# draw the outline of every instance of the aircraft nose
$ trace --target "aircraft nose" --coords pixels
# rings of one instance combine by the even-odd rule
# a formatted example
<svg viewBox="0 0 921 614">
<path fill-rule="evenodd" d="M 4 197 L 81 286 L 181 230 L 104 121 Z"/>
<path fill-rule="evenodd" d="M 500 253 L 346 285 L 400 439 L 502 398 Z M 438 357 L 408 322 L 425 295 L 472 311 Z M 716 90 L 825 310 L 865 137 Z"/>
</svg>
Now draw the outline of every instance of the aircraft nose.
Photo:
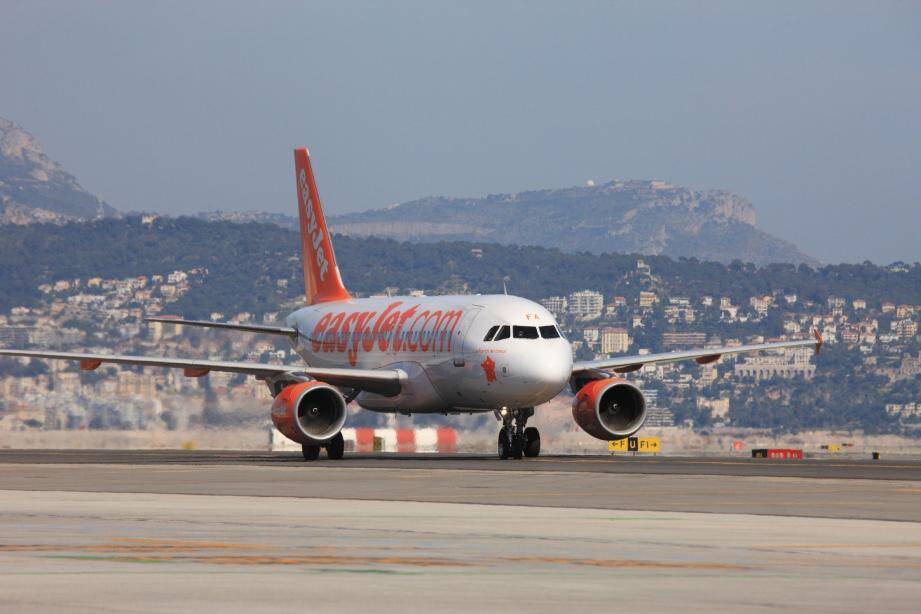
<svg viewBox="0 0 921 614">
<path fill-rule="evenodd" d="M 545 391 L 555 394 L 565 386 L 571 376 L 572 362 L 572 355 L 568 343 L 555 343 L 549 347 L 543 348 L 539 351 L 529 352 L 522 361 L 525 366 L 522 374 L 529 383 L 537 384 Z"/>
</svg>

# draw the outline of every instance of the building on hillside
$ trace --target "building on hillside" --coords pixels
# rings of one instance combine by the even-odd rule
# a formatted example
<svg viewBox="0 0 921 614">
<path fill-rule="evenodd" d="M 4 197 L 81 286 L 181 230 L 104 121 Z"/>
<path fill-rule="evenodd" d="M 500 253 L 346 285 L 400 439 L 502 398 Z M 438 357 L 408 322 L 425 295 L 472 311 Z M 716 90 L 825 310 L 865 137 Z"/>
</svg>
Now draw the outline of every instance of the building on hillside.
<svg viewBox="0 0 921 614">
<path fill-rule="evenodd" d="M 671 427 L 675 425 L 673 413 L 668 408 L 652 407 L 648 407 L 644 427 Z"/>
<path fill-rule="evenodd" d="M 583 338 L 590 347 L 594 347 L 599 341 L 600 337 L 600 329 L 596 327 L 588 327 L 583 330 Z"/>
<path fill-rule="evenodd" d="M 753 355 L 747 356 L 733 367 L 736 376 L 753 378 L 757 381 L 778 377 L 785 378 L 802 377 L 810 380 L 815 374 L 815 364 L 810 361 L 813 350 L 806 348 L 787 349 L 780 353 L 775 354 Z"/>
<path fill-rule="evenodd" d="M 898 335 L 900 339 L 907 340 L 914 338 L 918 333 L 918 323 L 910 319 L 904 319 L 902 320 L 894 320 L 892 323 L 892 330 Z"/>
<path fill-rule="evenodd" d="M 600 350 L 602 354 L 622 353 L 628 350 L 631 342 L 630 338 L 626 330 L 622 328 L 608 327 L 601 330 L 600 339 Z"/>
<path fill-rule="evenodd" d="M 847 344 L 852 345 L 859 343 L 860 339 L 860 325 L 852 324 L 844 327 L 842 331 L 842 341 Z"/>
<path fill-rule="evenodd" d="M 832 296 L 827 298 L 827 305 L 830 311 L 834 314 L 838 314 L 842 313 L 846 302 L 844 298 Z"/>
<path fill-rule="evenodd" d="M 696 404 L 698 409 L 708 409 L 712 420 L 719 421 L 727 421 L 730 404 L 730 398 L 727 396 L 723 396 L 715 399 L 710 399 L 703 397 L 697 397 Z"/>
<path fill-rule="evenodd" d="M 645 398 L 647 410 L 646 419 L 644 425 L 646 427 L 669 427 L 674 426 L 674 415 L 669 409 L 658 407 L 658 390 L 654 389 L 650 390 L 644 389 L 642 392 Z"/>
<path fill-rule="evenodd" d="M 568 302 L 566 297 L 558 296 L 552 296 L 541 300 L 540 303 L 551 313 L 558 318 L 564 316 L 568 311 Z"/>
<path fill-rule="evenodd" d="M 650 266 L 641 259 L 638 259 L 636 265 L 636 270 L 638 274 L 648 276 L 651 274 L 651 270 Z"/>
<path fill-rule="evenodd" d="M 29 343 L 30 339 L 30 334 L 33 328 L 29 326 L 2 326 L 0 329 L 0 346 L 16 347 L 20 347 Z"/>
<path fill-rule="evenodd" d="M 765 316 L 773 301 L 773 297 L 769 295 L 763 296 L 754 296 L 749 299 L 750 304 L 754 311 L 760 315 Z"/>
<path fill-rule="evenodd" d="M 684 347 L 703 347 L 706 341 L 706 334 L 702 332 L 670 332 L 662 334 L 662 345 L 667 348 Z"/>
<path fill-rule="evenodd" d="M 639 308 L 644 309 L 652 308 L 657 301 L 657 296 L 655 293 L 646 291 L 640 291 L 638 299 L 638 304 Z"/>
<path fill-rule="evenodd" d="M 591 320 L 599 318 L 602 314 L 604 305 L 604 298 L 601 293 L 591 290 L 583 290 L 571 293 L 568 298 L 568 305 L 569 313 L 578 319 L 585 320 Z"/>
<path fill-rule="evenodd" d="M 718 372 L 715 366 L 711 364 L 707 365 L 701 365 L 698 380 L 698 385 L 704 387 L 712 385 L 718 377 Z"/>
<path fill-rule="evenodd" d="M 921 351 L 916 358 L 909 355 L 902 358 L 902 361 L 897 373 L 897 378 L 913 378 L 921 375 Z"/>
</svg>

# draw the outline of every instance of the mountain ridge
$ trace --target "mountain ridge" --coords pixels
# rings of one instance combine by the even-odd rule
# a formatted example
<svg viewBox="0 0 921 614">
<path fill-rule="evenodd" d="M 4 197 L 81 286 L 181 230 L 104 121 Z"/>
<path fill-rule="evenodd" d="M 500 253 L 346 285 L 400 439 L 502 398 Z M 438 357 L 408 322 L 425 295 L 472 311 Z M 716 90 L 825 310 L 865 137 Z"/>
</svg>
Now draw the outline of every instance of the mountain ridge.
<svg viewBox="0 0 921 614">
<path fill-rule="evenodd" d="M 613 180 L 604 184 L 490 195 L 480 198 L 428 197 L 388 207 L 329 217 L 330 224 L 337 233 L 358 236 L 377 236 L 418 242 L 466 240 L 555 247 L 567 252 L 586 251 L 593 253 L 615 252 L 684 257 L 730 262 L 737 259 L 761 265 L 776 262 L 819 264 L 818 260 L 806 254 L 793 244 L 775 237 L 756 227 L 755 209 L 746 199 L 725 190 L 693 190 L 657 180 Z"/>
<path fill-rule="evenodd" d="M 86 220 L 117 215 L 117 210 L 83 188 L 74 176 L 64 170 L 62 166 L 48 157 L 35 137 L 13 122 L 0 117 L 0 223 L 23 224 L 38 222 L 61 222 L 79 220 Z"/>
</svg>

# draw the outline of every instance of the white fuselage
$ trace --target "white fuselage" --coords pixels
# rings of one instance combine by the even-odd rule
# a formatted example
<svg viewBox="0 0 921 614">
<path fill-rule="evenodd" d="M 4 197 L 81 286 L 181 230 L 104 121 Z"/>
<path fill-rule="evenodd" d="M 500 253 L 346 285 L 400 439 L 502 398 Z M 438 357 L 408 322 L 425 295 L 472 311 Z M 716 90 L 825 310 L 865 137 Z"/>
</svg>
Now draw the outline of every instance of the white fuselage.
<svg viewBox="0 0 921 614">
<path fill-rule="evenodd" d="M 402 369 L 407 377 L 403 392 L 393 398 L 364 392 L 355 399 L 365 409 L 404 413 L 430 412 L 485 411 L 502 408 L 532 407 L 550 400 L 566 386 L 571 375 L 572 359 L 570 342 L 550 331 L 558 331 L 554 317 L 539 304 L 517 297 L 503 295 L 426 297 L 383 297 L 321 303 L 298 310 L 287 317 L 287 325 L 299 331 L 294 350 L 311 366 Z M 503 326 L 510 335 L 496 340 L 485 340 L 490 329 L 499 338 Z"/>
</svg>

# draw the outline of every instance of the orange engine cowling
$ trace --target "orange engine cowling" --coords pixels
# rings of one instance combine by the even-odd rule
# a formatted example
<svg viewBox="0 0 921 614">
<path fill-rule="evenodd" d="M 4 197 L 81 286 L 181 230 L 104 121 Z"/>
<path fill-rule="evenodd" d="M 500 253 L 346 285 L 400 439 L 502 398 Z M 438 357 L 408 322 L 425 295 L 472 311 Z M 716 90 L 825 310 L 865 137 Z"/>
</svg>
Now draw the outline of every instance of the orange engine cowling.
<svg viewBox="0 0 921 614">
<path fill-rule="evenodd" d="M 572 411 L 575 422 L 586 432 L 594 437 L 604 440 L 622 439 L 636 433 L 642 426 L 646 417 L 646 403 L 642 392 L 633 384 L 618 378 L 607 378 L 590 381 L 579 390 L 573 401 Z"/>
<path fill-rule="evenodd" d="M 272 406 L 271 417 L 277 430 L 293 441 L 303 444 L 318 444 L 327 441 L 338 433 L 344 426 L 347 414 L 345 398 L 336 388 L 325 383 L 316 381 L 309 381 L 286 386 L 275 398 Z"/>
</svg>

